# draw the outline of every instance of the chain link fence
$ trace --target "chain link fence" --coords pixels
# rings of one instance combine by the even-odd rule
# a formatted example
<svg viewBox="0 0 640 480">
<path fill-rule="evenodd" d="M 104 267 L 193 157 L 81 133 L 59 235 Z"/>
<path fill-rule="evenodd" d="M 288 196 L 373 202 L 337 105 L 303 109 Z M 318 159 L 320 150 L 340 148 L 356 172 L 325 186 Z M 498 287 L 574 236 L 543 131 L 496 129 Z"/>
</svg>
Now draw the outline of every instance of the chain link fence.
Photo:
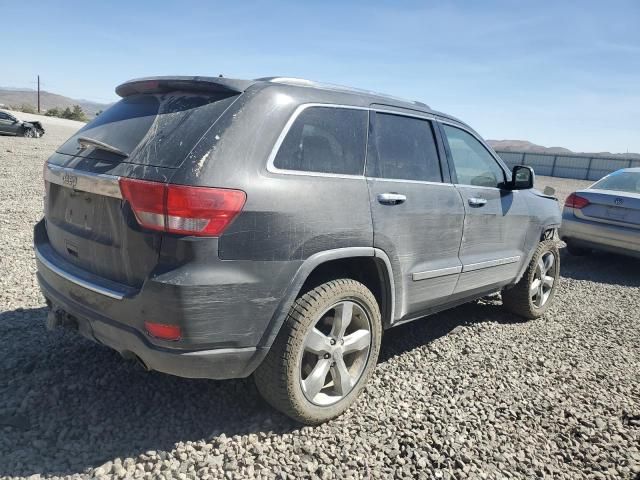
<svg viewBox="0 0 640 480">
<path fill-rule="evenodd" d="M 590 156 L 560 154 L 556 155 L 525 152 L 501 151 L 495 151 L 511 169 L 514 165 L 526 165 L 532 167 L 537 175 L 596 181 L 608 174 L 621 168 L 640 167 L 640 159 L 634 159 L 614 157 Z"/>
</svg>

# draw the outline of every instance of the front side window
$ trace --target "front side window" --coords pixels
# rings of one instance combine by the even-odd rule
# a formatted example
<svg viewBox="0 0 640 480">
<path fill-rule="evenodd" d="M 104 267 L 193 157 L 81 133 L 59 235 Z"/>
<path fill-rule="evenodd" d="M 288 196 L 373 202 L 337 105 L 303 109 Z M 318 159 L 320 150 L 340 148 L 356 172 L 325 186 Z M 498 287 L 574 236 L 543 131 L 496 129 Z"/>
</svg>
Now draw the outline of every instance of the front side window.
<svg viewBox="0 0 640 480">
<path fill-rule="evenodd" d="M 431 122 L 427 120 L 392 114 L 376 113 L 374 132 L 375 149 L 377 153 L 377 158 L 371 158 L 367 168 L 367 176 L 392 179 L 441 182 L 442 178 L 438 154 Z"/>
<path fill-rule="evenodd" d="M 364 110 L 327 107 L 309 107 L 300 113 L 292 125 L 279 149 L 273 163 L 276 168 L 290 170 L 350 175 L 362 175 L 364 170 L 368 113 Z"/>
<path fill-rule="evenodd" d="M 475 137 L 461 129 L 447 125 L 443 125 L 446 137 L 451 154 L 457 179 L 458 184 L 488 187 L 497 187 L 505 181 L 504 173 L 502 169 L 496 161 L 486 149 Z"/>
</svg>

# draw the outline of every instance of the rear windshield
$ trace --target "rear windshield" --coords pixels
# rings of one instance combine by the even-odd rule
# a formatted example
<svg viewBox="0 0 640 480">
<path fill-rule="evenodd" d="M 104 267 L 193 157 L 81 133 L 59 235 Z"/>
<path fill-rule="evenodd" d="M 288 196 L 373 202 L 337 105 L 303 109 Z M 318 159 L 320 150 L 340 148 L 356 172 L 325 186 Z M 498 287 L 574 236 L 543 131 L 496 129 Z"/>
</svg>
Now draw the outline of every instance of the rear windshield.
<svg viewBox="0 0 640 480">
<path fill-rule="evenodd" d="M 640 172 L 620 171 L 622 172 L 615 172 L 607 176 L 596 183 L 590 188 L 597 189 L 610 190 L 623 192 L 640 193 Z"/>
<path fill-rule="evenodd" d="M 179 167 L 187 155 L 210 126 L 215 122 L 238 95 L 202 93 L 171 92 L 162 94 L 140 94 L 124 98 L 102 113 L 78 132 L 59 148 L 58 152 L 103 160 L 173 168 Z M 96 140 L 127 154 L 127 158 L 101 148 L 88 147 L 81 151 L 78 141 L 80 137 Z"/>
</svg>

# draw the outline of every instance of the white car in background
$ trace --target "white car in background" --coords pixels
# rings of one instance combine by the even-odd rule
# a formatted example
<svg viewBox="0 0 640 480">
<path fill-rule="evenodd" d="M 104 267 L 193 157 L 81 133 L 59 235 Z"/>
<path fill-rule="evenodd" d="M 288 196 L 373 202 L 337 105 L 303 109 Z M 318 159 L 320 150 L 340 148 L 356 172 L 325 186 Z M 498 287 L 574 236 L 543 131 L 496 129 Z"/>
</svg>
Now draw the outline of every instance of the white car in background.
<svg viewBox="0 0 640 480">
<path fill-rule="evenodd" d="M 577 191 L 568 196 L 564 205 L 562 224 L 559 233 L 561 239 L 565 241 L 569 252 L 574 255 L 585 255 L 594 250 L 606 251 L 640 258 L 640 168 L 627 168 L 611 173 L 586 189 Z"/>
</svg>

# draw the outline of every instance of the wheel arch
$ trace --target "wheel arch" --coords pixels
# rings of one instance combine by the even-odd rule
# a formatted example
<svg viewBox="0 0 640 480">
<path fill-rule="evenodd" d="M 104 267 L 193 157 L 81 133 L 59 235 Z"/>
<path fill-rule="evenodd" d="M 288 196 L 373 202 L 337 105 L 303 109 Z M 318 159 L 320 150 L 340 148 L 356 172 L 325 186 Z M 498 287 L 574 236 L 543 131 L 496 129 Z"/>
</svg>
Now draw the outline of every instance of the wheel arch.
<svg viewBox="0 0 640 480">
<path fill-rule="evenodd" d="M 519 282 L 524 274 L 534 254 L 538 244 L 546 239 L 550 231 L 554 236 L 560 227 L 560 224 L 554 219 L 550 219 L 538 225 L 540 226 L 535 233 L 536 240 L 527 253 L 516 278 L 510 285 L 511 287 Z"/>
<path fill-rule="evenodd" d="M 383 328 L 389 327 L 395 311 L 395 289 L 393 273 L 390 261 L 386 253 L 381 250 L 371 247 L 348 247 L 319 252 L 306 259 L 298 269 L 276 309 L 260 342 L 260 346 L 266 351 L 270 347 L 283 324 L 290 307 L 298 296 L 329 280 L 343 277 L 352 278 L 366 285 L 374 294 L 379 304 L 383 321 Z"/>
</svg>

